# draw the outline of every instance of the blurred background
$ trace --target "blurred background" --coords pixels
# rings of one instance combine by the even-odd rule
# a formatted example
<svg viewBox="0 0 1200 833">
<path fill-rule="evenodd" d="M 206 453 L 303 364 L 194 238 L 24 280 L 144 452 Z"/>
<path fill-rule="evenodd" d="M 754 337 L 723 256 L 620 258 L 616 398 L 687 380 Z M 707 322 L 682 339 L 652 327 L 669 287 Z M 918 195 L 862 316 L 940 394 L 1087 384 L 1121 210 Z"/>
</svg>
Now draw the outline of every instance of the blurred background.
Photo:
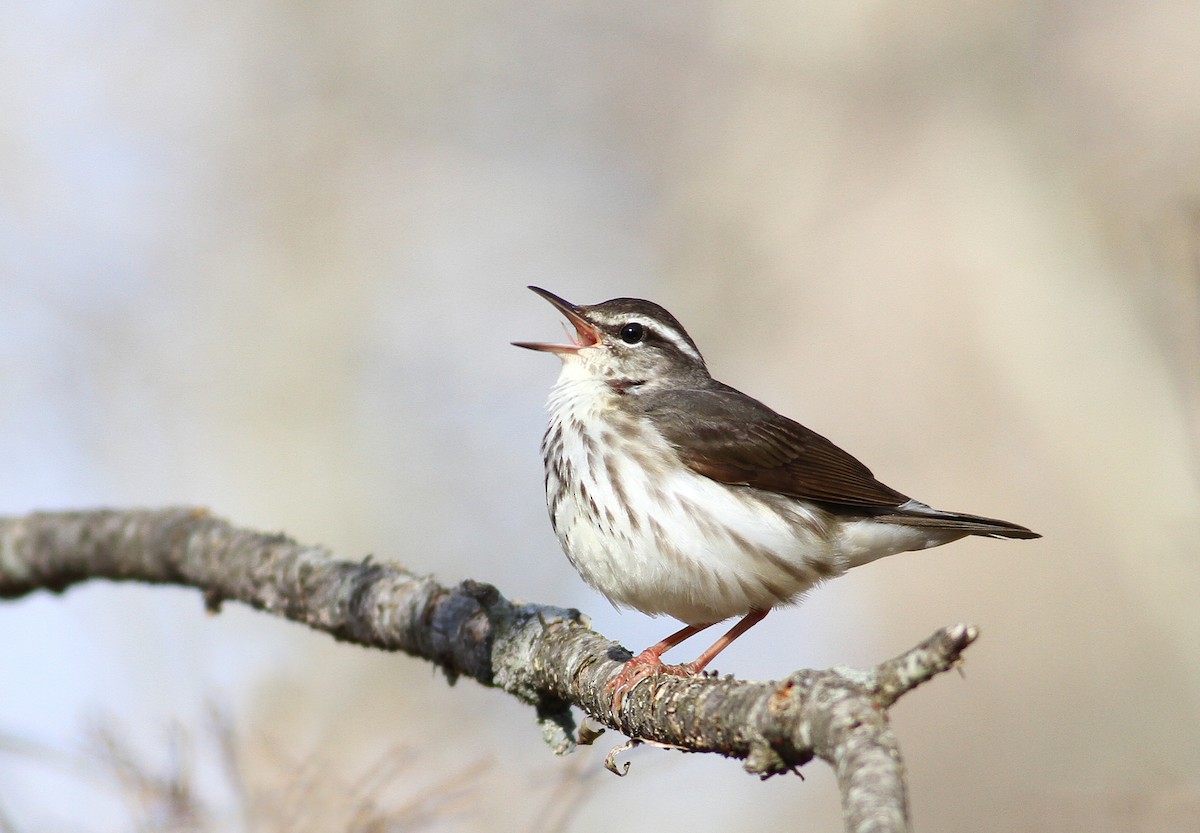
<svg viewBox="0 0 1200 833">
<path fill-rule="evenodd" d="M 776 612 L 721 657 L 718 670 L 761 679 L 833 664 L 870 666 L 961 620 L 982 628 L 962 676 L 945 675 L 902 700 L 891 713 L 909 766 L 914 827 L 924 830 L 1182 831 L 1200 829 L 1200 73 L 1200 6 L 1193 2 L 537 2 L 0 2 L 0 512 L 198 504 L 241 525 L 285 532 L 354 559 L 370 554 L 449 581 L 489 580 L 511 597 L 582 608 L 601 632 L 639 650 L 677 626 L 614 609 L 582 584 L 558 549 L 544 511 L 538 443 L 558 362 L 508 345 L 559 336 L 559 315 L 523 287 L 534 282 L 580 303 L 629 294 L 660 301 L 686 324 L 716 375 L 824 434 L 866 461 L 883 481 L 936 506 L 1012 519 L 1045 534 L 1040 542 L 969 541 L 877 562 L 813 592 L 803 606 Z M 234 604 L 209 617 L 194 590 L 101 584 L 0 604 L 0 830 L 623 830 L 840 829 L 838 791 L 824 763 L 762 784 L 728 760 L 639 748 L 624 780 L 601 769 L 614 735 L 561 760 L 543 746 L 530 710 L 466 680 L 451 688 L 423 662 L 352 647 Z"/>
</svg>

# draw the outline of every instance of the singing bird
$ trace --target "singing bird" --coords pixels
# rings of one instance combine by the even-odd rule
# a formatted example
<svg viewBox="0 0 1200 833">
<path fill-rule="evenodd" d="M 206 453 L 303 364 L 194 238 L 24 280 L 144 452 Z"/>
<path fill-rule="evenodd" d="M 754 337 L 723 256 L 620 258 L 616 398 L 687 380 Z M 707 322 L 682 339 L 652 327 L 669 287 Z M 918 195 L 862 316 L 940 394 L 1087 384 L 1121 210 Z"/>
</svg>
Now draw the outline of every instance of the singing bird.
<svg viewBox="0 0 1200 833">
<path fill-rule="evenodd" d="M 542 443 L 547 504 L 553 528 L 568 559 L 585 581 L 616 605 L 680 620 L 686 626 L 631 659 L 609 683 L 617 709 L 624 694 L 644 678 L 660 673 L 690 676 L 702 671 L 717 654 L 777 606 L 792 603 L 815 584 L 890 554 L 939 546 L 969 535 L 1024 539 L 1041 537 L 1024 526 L 1001 520 L 934 509 L 879 482 L 866 466 L 825 438 L 711 376 L 695 343 L 672 313 L 652 301 L 623 297 L 592 305 L 575 305 L 539 287 L 529 287 L 563 314 L 575 330 L 570 344 L 514 342 L 515 346 L 557 354 L 563 367 L 547 403 L 551 418 Z M 742 619 L 692 662 L 666 666 L 661 655 L 693 635 L 736 615 Z"/>
</svg>

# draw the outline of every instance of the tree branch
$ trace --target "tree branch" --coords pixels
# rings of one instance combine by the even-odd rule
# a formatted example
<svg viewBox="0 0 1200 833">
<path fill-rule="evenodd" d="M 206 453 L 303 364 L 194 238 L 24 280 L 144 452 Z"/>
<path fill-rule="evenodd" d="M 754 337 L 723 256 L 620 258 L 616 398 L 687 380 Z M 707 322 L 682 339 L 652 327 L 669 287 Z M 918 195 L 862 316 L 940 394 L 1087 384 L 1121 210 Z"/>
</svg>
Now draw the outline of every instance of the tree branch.
<svg viewBox="0 0 1200 833">
<path fill-rule="evenodd" d="M 688 751 L 713 752 L 744 760 L 745 769 L 764 778 L 791 771 L 817 756 L 835 767 L 848 832 L 907 830 L 907 804 L 902 761 L 885 710 L 906 692 L 959 662 L 961 653 L 978 635 L 968 624 L 944 628 L 902 655 L 866 671 L 843 668 L 797 671 L 780 682 L 754 682 L 708 676 L 691 679 L 663 676 L 635 686 L 614 715 L 604 685 L 631 655 L 624 648 L 592 631 L 579 611 L 509 601 L 492 586 L 468 580 L 450 588 L 392 565 L 338 560 L 323 548 L 301 545 L 284 536 L 237 528 L 199 509 L 174 508 L 155 510 L 42 513 L 0 520 L 0 598 L 17 598 L 41 589 L 60 593 L 75 583 L 96 579 L 183 585 L 200 589 L 211 611 L 230 599 L 297 621 L 346 641 L 423 658 L 442 668 L 452 682 L 460 675 L 503 690 L 534 706 L 548 743 L 560 754 L 573 749 L 575 728 L 570 705 L 631 737 Z"/>
</svg>

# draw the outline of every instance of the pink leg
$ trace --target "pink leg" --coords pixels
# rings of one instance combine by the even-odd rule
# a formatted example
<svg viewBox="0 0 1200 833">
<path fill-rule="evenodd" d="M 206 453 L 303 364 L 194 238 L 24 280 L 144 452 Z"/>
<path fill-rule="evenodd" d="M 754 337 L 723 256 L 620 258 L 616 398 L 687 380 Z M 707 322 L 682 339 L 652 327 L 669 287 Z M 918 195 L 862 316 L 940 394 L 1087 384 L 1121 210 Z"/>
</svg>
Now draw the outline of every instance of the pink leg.
<svg viewBox="0 0 1200 833">
<path fill-rule="evenodd" d="M 715 623 L 697 626 L 689 625 L 672 634 L 653 646 L 645 650 L 626 663 L 619 673 L 607 683 L 606 688 L 613 693 L 612 709 L 614 714 L 620 709 L 624 695 L 644 679 L 661 674 L 690 677 L 700 672 L 726 647 L 767 615 L 768 610 L 752 610 L 695 660 L 691 662 L 678 665 L 667 665 L 662 662 L 662 654 L 689 638 L 710 627 Z"/>
<path fill-rule="evenodd" d="M 735 640 L 760 621 L 768 614 L 769 610 L 752 610 L 707 649 L 695 660 L 682 666 L 690 671 L 689 676 L 696 674 L 704 670 L 715 657 Z"/>
</svg>

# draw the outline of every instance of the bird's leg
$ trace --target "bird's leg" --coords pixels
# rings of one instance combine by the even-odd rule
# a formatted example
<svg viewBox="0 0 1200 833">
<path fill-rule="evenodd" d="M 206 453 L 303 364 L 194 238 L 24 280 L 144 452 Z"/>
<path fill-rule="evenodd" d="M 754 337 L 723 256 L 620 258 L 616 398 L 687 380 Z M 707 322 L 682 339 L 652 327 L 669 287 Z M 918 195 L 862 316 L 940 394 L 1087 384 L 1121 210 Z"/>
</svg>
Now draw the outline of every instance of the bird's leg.
<svg viewBox="0 0 1200 833">
<path fill-rule="evenodd" d="M 676 667 L 687 670 L 684 676 L 692 676 L 702 671 L 715 657 L 735 640 L 760 621 L 768 614 L 769 610 L 752 610 L 692 662 L 686 663 Z"/>
<path fill-rule="evenodd" d="M 608 681 L 605 687 L 612 695 L 612 710 L 614 715 L 618 712 L 625 694 L 640 682 L 648 677 L 661 673 L 671 673 L 683 676 L 691 676 L 680 666 L 670 666 L 663 663 L 661 658 L 662 654 L 693 636 L 717 623 L 711 623 L 704 625 L 687 625 L 656 644 L 644 650 L 627 662 L 618 674 Z"/>
<path fill-rule="evenodd" d="M 612 707 L 614 715 L 619 710 L 625 694 L 646 678 L 660 674 L 688 677 L 697 675 L 726 647 L 767 615 L 768 610 L 752 610 L 692 662 L 669 666 L 661 661 L 662 654 L 689 638 L 716 624 L 698 625 L 688 625 L 628 661 L 619 673 L 607 683 L 606 689 L 613 694 Z"/>
</svg>

